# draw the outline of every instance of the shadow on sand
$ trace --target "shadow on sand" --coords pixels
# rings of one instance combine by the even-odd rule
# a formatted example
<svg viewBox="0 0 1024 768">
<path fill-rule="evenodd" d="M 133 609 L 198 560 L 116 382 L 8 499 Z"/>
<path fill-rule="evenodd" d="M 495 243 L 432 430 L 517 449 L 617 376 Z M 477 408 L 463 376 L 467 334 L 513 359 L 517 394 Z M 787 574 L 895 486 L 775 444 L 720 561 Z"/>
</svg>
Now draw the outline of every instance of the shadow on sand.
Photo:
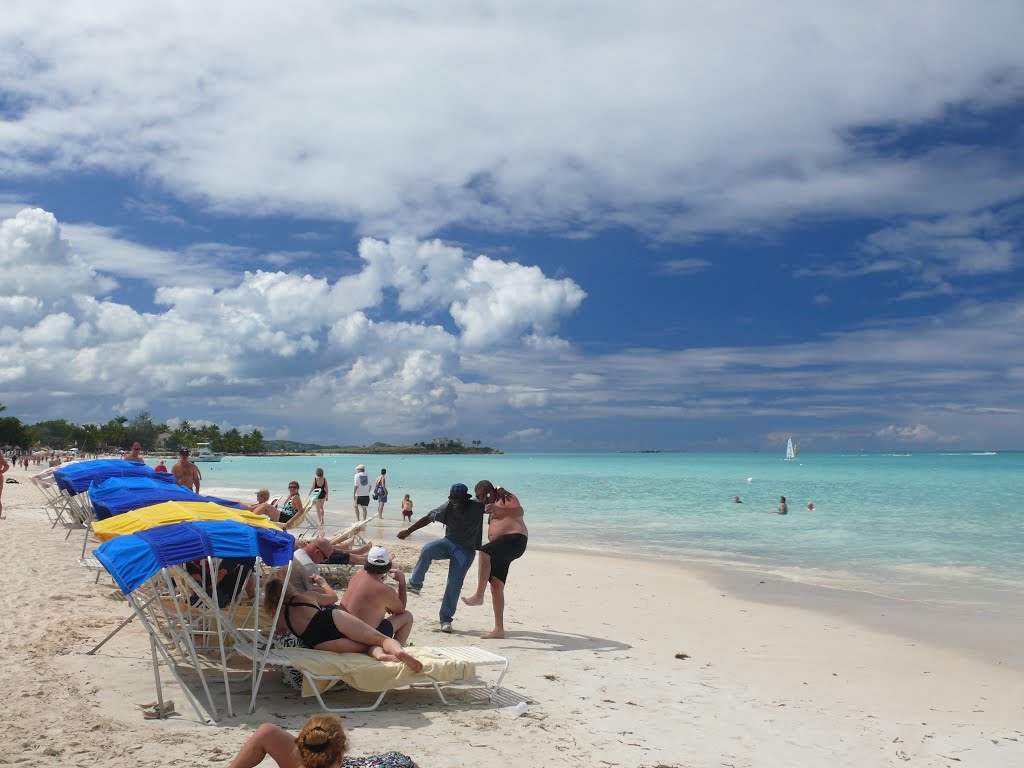
<svg viewBox="0 0 1024 768">
<path fill-rule="evenodd" d="M 511 648 L 527 650 L 547 650 L 561 652 L 584 651 L 627 651 L 633 646 L 618 641 L 579 634 L 569 633 L 529 631 L 506 631 L 505 639 L 495 641 L 496 647 L 504 649 Z M 456 631 L 454 635 L 478 639 L 475 633 Z"/>
</svg>

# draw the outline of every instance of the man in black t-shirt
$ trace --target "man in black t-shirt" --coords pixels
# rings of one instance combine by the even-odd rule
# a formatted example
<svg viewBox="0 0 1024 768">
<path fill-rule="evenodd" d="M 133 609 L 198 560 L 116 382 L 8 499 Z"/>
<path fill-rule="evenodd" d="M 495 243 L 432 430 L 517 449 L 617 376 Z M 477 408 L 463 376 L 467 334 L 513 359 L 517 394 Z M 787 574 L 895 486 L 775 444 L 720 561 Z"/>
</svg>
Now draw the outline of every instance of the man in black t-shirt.
<svg viewBox="0 0 1024 768">
<path fill-rule="evenodd" d="M 398 533 L 398 538 L 404 540 L 413 532 L 433 522 L 440 522 L 446 526 L 445 537 L 424 545 L 409 580 L 408 591 L 417 595 L 422 588 L 424 579 L 432 561 L 446 559 L 450 561 L 447 583 L 439 614 L 442 632 L 451 632 L 453 619 L 465 577 L 473 562 L 477 550 L 481 544 L 484 504 L 471 499 L 467 486 L 460 482 L 451 486 L 448 503 L 436 508 L 406 529 Z"/>
</svg>

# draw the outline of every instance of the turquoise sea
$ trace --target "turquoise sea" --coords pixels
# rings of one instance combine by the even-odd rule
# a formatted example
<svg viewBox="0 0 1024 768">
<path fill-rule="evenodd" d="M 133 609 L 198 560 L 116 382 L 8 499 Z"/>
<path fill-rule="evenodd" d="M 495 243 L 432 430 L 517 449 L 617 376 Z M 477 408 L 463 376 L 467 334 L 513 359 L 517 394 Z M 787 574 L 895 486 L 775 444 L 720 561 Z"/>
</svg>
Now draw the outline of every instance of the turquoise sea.
<svg viewBox="0 0 1024 768">
<path fill-rule="evenodd" d="M 202 464 L 205 492 L 250 500 L 258 487 L 268 487 L 275 497 L 295 478 L 306 494 L 317 466 L 323 467 L 333 490 L 327 505 L 329 531 L 351 522 L 351 484 L 356 464 L 365 462 L 371 481 L 382 466 L 388 469 L 390 494 L 385 520 L 399 521 L 402 494 L 412 495 L 416 518 L 444 501 L 450 484 L 487 478 L 517 493 L 526 509 L 532 544 L 612 552 L 623 555 L 697 562 L 727 563 L 806 582 L 930 600 L 1017 600 L 1024 583 L 1024 453 L 805 454 L 788 462 L 780 454 L 510 454 L 490 456 L 319 456 L 225 459 L 217 464 Z M 774 514 L 780 494 L 787 497 L 790 513 L 786 518 Z M 818 511 L 806 512 L 807 501 L 813 501 Z"/>
</svg>

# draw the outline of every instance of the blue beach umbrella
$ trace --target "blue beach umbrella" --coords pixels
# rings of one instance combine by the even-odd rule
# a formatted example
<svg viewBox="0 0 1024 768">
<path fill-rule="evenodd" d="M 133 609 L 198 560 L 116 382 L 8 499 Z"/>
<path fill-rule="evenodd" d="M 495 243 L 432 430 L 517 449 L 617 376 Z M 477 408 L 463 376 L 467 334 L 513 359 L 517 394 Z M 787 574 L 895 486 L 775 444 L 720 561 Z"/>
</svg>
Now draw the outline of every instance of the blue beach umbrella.
<svg viewBox="0 0 1024 768">
<path fill-rule="evenodd" d="M 258 528 L 231 521 L 200 521 L 178 523 L 145 530 L 111 539 L 94 550 L 94 554 L 126 595 L 143 585 L 163 568 L 198 560 L 211 556 L 221 558 L 259 558 L 268 565 L 274 567 L 289 564 L 294 550 L 294 539 L 290 534 L 274 529 Z"/>
<path fill-rule="evenodd" d="M 58 487 L 72 496 L 87 491 L 92 482 L 101 482 L 112 477 L 153 477 L 157 475 L 154 470 L 142 462 L 127 461 L 122 459 L 100 459 L 76 463 L 55 469 L 54 477 Z"/>
<path fill-rule="evenodd" d="M 190 489 L 175 484 L 173 477 L 167 473 L 156 473 L 154 477 L 146 477 L 110 478 L 99 483 L 95 481 L 90 485 L 88 493 L 97 519 L 101 520 L 133 510 L 168 501 L 199 502 L 209 502 L 234 509 L 245 509 L 244 505 L 235 501 L 197 494 Z"/>
</svg>

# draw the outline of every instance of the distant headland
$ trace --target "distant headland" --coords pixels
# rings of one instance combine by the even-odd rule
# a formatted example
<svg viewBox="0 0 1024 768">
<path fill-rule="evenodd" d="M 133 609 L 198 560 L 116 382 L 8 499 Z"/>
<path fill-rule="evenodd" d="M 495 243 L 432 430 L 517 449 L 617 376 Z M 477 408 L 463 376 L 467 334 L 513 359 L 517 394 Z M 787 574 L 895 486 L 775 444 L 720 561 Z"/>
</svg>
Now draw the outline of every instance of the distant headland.
<svg viewBox="0 0 1024 768">
<path fill-rule="evenodd" d="M 284 440 L 266 440 L 264 445 L 266 453 L 307 453 L 381 455 L 435 455 L 440 454 L 461 455 L 484 454 L 492 455 L 504 453 L 498 449 L 482 445 L 478 439 L 467 445 L 462 440 L 450 438 L 438 438 L 428 442 L 419 442 L 408 445 L 396 445 L 380 442 L 365 446 L 342 446 L 334 445 L 328 446 Z"/>
</svg>

